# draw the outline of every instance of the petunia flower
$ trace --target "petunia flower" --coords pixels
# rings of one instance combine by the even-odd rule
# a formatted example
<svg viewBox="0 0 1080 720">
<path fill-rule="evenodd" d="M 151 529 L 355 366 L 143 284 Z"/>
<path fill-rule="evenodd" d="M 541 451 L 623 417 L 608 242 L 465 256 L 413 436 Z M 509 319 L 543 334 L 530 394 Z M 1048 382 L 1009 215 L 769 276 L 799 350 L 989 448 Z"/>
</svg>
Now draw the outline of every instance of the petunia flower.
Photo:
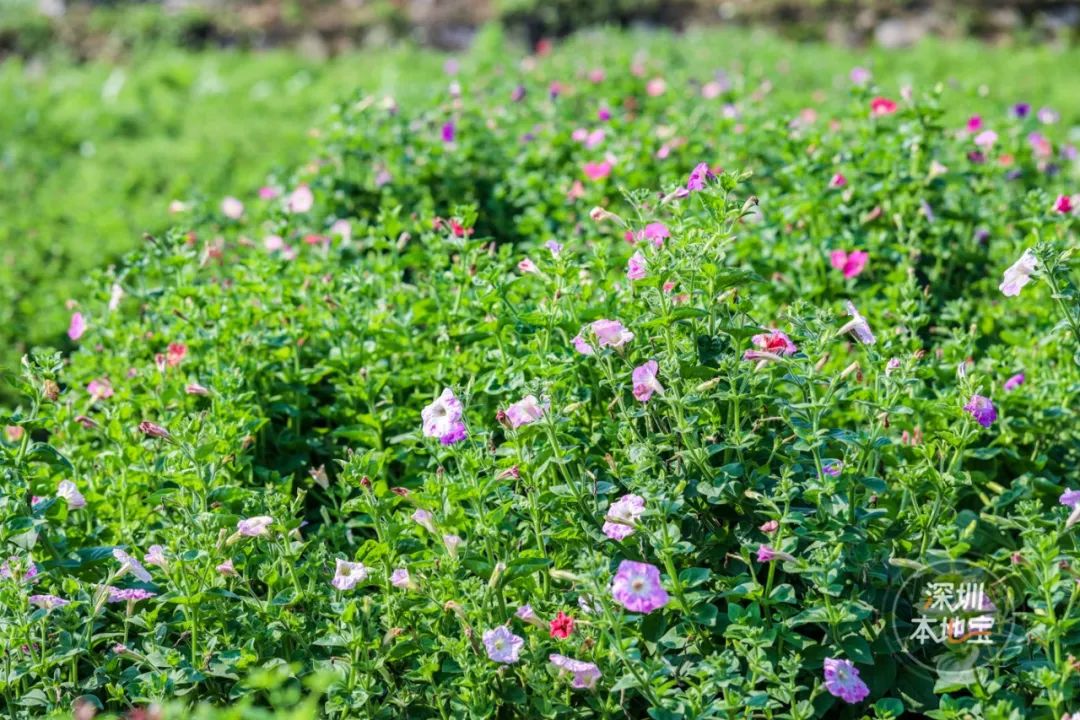
<svg viewBox="0 0 1080 720">
<path fill-rule="evenodd" d="M 52 609 L 68 605 L 69 601 L 56 595 L 46 594 L 37 594 L 27 597 L 30 603 L 40 608 L 47 609 Z"/>
<path fill-rule="evenodd" d="M 796 346 L 784 332 L 776 329 L 772 329 L 767 333 L 759 334 L 752 336 L 751 341 L 757 347 L 769 353 L 780 355 L 789 355 L 794 354 L 797 350 Z"/>
<path fill-rule="evenodd" d="M 559 654 L 551 654 L 548 661 L 561 671 L 573 673 L 573 678 L 571 684 L 574 689 L 593 689 L 601 676 L 598 666 L 592 663 L 582 661 Z"/>
<path fill-rule="evenodd" d="M 872 345 L 876 343 L 876 339 L 867 322 L 850 301 L 845 301 L 845 308 L 848 314 L 852 319 L 840 329 L 839 334 L 850 332 L 862 343 L 868 345 Z"/>
<path fill-rule="evenodd" d="M 885 372 L 887 376 L 900 369 L 901 367 L 901 362 L 897 357 L 892 357 L 886 362 Z"/>
<path fill-rule="evenodd" d="M 453 143 L 455 139 L 456 129 L 455 123 L 452 121 L 447 121 L 441 128 L 441 139 L 444 144 L 449 144 Z"/>
<path fill-rule="evenodd" d="M 986 130 L 976 135 L 973 141 L 979 147 L 988 150 L 997 142 L 998 134 L 992 130 Z"/>
<path fill-rule="evenodd" d="M 550 638 L 566 639 L 572 634 L 574 626 L 574 619 L 560 610 L 554 619 L 550 623 L 549 628 Z"/>
<path fill-rule="evenodd" d="M 190 395 L 207 396 L 210 394 L 210 390 L 198 383 L 188 383 L 185 387 L 185 393 Z"/>
<path fill-rule="evenodd" d="M 627 494 L 609 506 L 602 529 L 603 533 L 612 540 L 621 541 L 635 532 L 637 523 L 646 508 L 644 498 L 635 494 Z"/>
<path fill-rule="evenodd" d="M 444 534 L 442 537 L 443 544 L 448 553 L 452 558 L 457 559 L 458 555 L 458 549 L 463 541 L 461 537 L 453 534 Z"/>
<path fill-rule="evenodd" d="M 898 107 L 896 102 L 890 99 L 879 96 L 872 99 L 870 105 L 871 113 L 875 116 L 882 116 L 892 114 L 896 112 Z"/>
<path fill-rule="evenodd" d="M 999 290 L 1006 296 L 1010 297 L 1018 295 L 1024 286 L 1030 282 L 1032 273 L 1037 269 L 1038 261 L 1030 248 L 1025 250 L 1019 259 L 1005 271 L 1002 282 L 999 286 Z"/>
<path fill-rule="evenodd" d="M 122 564 L 117 576 L 121 576 L 127 572 L 131 572 L 138 579 L 143 582 L 152 582 L 152 577 L 150 574 L 140 562 L 123 550 L 119 548 L 114 548 L 112 552 L 115 559 Z"/>
<path fill-rule="evenodd" d="M 849 72 L 849 78 L 852 83 L 857 86 L 863 86 L 870 82 L 872 76 L 869 70 L 860 66 L 856 66 Z"/>
<path fill-rule="evenodd" d="M 368 578 L 368 571 L 364 564 L 360 562 L 352 562 L 339 558 L 336 559 L 335 574 L 331 584 L 337 589 L 343 591 L 351 590 L 358 583 L 362 582 Z"/>
<path fill-rule="evenodd" d="M 430 532 L 435 533 L 437 532 L 435 527 L 433 515 L 429 511 L 422 509 L 418 509 L 412 514 L 411 518 L 424 528 Z"/>
<path fill-rule="evenodd" d="M 611 589 L 612 595 L 616 602 L 632 612 L 649 613 L 667 604 L 669 597 L 661 583 L 659 569 L 651 564 L 627 560 L 622 560 L 612 582 Z"/>
<path fill-rule="evenodd" d="M 850 661 L 842 659 L 826 658 L 824 662 L 824 676 L 826 688 L 830 694 L 852 704 L 860 702 L 869 695 L 869 689 L 859 676 L 859 671 Z"/>
<path fill-rule="evenodd" d="M 611 163 L 607 160 L 598 163 L 592 162 L 585 163 L 582 168 L 583 172 L 588 179 L 595 182 L 607 178 L 611 173 L 613 167 Z"/>
<path fill-rule="evenodd" d="M 442 438 L 456 431 L 463 415 L 463 406 L 451 389 L 445 388 L 440 396 L 422 410 L 422 433 L 427 437 Z"/>
<path fill-rule="evenodd" d="M 76 312 L 71 315 L 67 336 L 73 341 L 78 341 L 85 332 L 87 328 L 87 324 L 83 316 L 80 312 Z"/>
<path fill-rule="evenodd" d="M 510 405 L 506 410 L 506 416 L 512 428 L 516 429 L 525 425 L 530 424 L 540 419 L 546 413 L 546 404 L 542 405 L 534 395 L 528 395 L 519 401 Z"/>
<path fill-rule="evenodd" d="M 157 593 L 138 588 L 128 588 L 122 589 L 109 586 L 108 589 L 108 602 L 112 603 L 125 602 L 135 602 L 155 597 Z"/>
<path fill-rule="evenodd" d="M 620 321 L 612 320 L 602 319 L 592 322 L 591 328 L 601 348 L 605 347 L 620 348 L 626 343 L 634 338 L 634 334 L 623 326 Z"/>
<path fill-rule="evenodd" d="M 764 563 L 768 563 L 778 558 L 787 561 L 792 561 L 796 558 L 785 552 L 777 551 L 768 545 L 760 544 L 757 550 L 756 558 L 758 562 Z"/>
<path fill-rule="evenodd" d="M 549 250 L 554 258 L 558 258 L 563 248 L 563 245 L 554 240 L 550 240 L 545 243 L 545 247 Z"/>
<path fill-rule="evenodd" d="M 536 614 L 531 605 L 526 604 L 517 608 L 514 616 L 526 623 L 539 627 L 548 627 L 548 624 Z"/>
<path fill-rule="evenodd" d="M 767 534 L 771 534 L 777 531 L 779 527 L 779 522 L 774 519 L 764 522 L 759 528 L 759 530 Z"/>
<path fill-rule="evenodd" d="M 149 547 L 147 552 L 144 557 L 144 563 L 160 567 L 164 569 L 168 567 L 168 561 L 165 555 L 164 547 L 156 544 Z"/>
<path fill-rule="evenodd" d="M 833 268 L 842 271 L 843 276 L 848 280 L 857 276 L 863 271 L 868 259 L 868 253 L 864 251 L 856 250 L 849 253 L 840 249 L 830 252 L 830 263 Z"/>
<path fill-rule="evenodd" d="M 691 191 L 697 191 L 705 189 L 707 182 L 715 180 L 715 176 L 707 163 L 702 162 L 695 166 L 691 172 L 686 183 L 686 190 Z"/>
<path fill-rule="evenodd" d="M 290 213 L 297 213 L 302 214 L 310 211 L 314 203 L 314 196 L 309 186 L 305 184 L 300 184 L 288 197 L 286 203 L 286 211 Z"/>
<path fill-rule="evenodd" d="M 240 219 L 244 213 L 244 206 L 242 202 L 235 197 L 227 196 L 223 201 L 221 207 L 222 213 L 227 217 L 234 220 Z"/>
<path fill-rule="evenodd" d="M 845 176 L 841 173 L 835 173 L 831 178 L 828 184 L 829 188 L 835 189 L 843 187 L 847 184 L 847 180 Z"/>
<path fill-rule="evenodd" d="M 186 345 L 182 343 L 175 342 L 168 344 L 166 355 L 166 362 L 169 367 L 175 367 L 179 365 L 186 356 L 188 349 Z"/>
<path fill-rule="evenodd" d="M 594 349 L 583 337 L 580 333 L 573 338 L 571 342 L 578 353 L 588 356 L 594 354 Z"/>
<path fill-rule="evenodd" d="M 231 559 L 229 559 L 219 564 L 215 567 L 216 571 L 223 576 L 233 576 L 237 574 L 233 563 Z"/>
<path fill-rule="evenodd" d="M 108 398 L 113 396 L 114 391 L 108 380 L 104 378 L 100 378 L 91 381 L 87 386 L 87 391 L 95 401 Z"/>
<path fill-rule="evenodd" d="M 519 659 L 519 654 L 524 644 L 524 639 L 514 634 L 505 626 L 500 626 L 494 629 L 486 630 L 483 634 L 482 639 L 489 658 L 495 662 L 506 664 L 516 663 Z"/>
<path fill-rule="evenodd" d="M 269 516 L 256 516 L 249 518 L 240 520 L 237 524 L 237 531 L 240 535 L 250 537 L 258 537 L 267 535 L 269 532 L 269 527 L 273 522 L 273 518 Z"/>
<path fill-rule="evenodd" d="M 644 256 L 641 252 L 637 252 L 628 260 L 626 276 L 629 280 L 640 280 L 647 278 L 646 265 L 646 260 Z"/>
<path fill-rule="evenodd" d="M 1022 385 L 1025 381 L 1025 374 L 1021 372 L 1012 376 L 1006 380 L 1003 386 L 1005 391 L 1010 392 Z"/>
<path fill-rule="evenodd" d="M 1080 506 L 1080 490 L 1069 489 L 1062 493 L 1059 499 L 1059 503 L 1065 506 L 1075 509 Z"/>
<path fill-rule="evenodd" d="M 16 579 L 17 574 L 22 582 L 36 582 L 36 578 L 39 572 L 37 567 L 30 557 L 22 558 L 11 556 L 7 560 L 0 564 L 0 578 L 7 579 Z"/>
<path fill-rule="evenodd" d="M 997 412 L 992 402 L 989 398 L 974 393 L 963 409 L 967 412 L 983 427 L 990 427 L 997 418 Z"/>
<path fill-rule="evenodd" d="M 1054 211 L 1061 214 L 1069 214 L 1074 210 L 1071 196 L 1063 194 L 1056 197 L 1053 207 Z"/>
<path fill-rule="evenodd" d="M 439 438 L 440 445 L 448 446 L 453 445 L 467 438 L 468 434 L 467 429 L 464 422 L 458 421 L 453 424 L 448 432 Z"/>
<path fill-rule="evenodd" d="M 409 571 L 405 568 L 396 568 L 391 574 L 390 581 L 393 586 L 402 589 L 412 589 L 415 585 L 411 578 Z"/>
<path fill-rule="evenodd" d="M 644 238 L 652 243 L 657 248 L 661 248 L 664 244 L 665 239 L 670 238 L 670 232 L 665 224 L 659 222 L 647 223 L 641 233 Z"/>
<path fill-rule="evenodd" d="M 633 393 L 634 397 L 641 402 L 647 403 L 654 393 L 664 394 L 664 389 L 657 379 L 658 369 L 658 363 L 654 360 L 650 360 L 642 365 L 635 368 L 632 373 Z"/>
<path fill-rule="evenodd" d="M 165 439 L 170 439 L 172 436 L 165 428 L 150 421 L 142 421 L 138 426 L 138 430 L 148 437 L 151 437 Z"/>
<path fill-rule="evenodd" d="M 108 305 L 108 309 L 111 311 L 115 311 L 119 306 L 125 294 L 122 286 L 116 283 L 112 283 L 110 290 L 110 299 Z"/>
<path fill-rule="evenodd" d="M 70 480 L 62 480 L 59 484 L 57 490 L 57 496 L 64 499 L 70 510 L 80 509 L 86 506 L 86 501 L 84 496 L 83 496 L 74 482 Z"/>
</svg>

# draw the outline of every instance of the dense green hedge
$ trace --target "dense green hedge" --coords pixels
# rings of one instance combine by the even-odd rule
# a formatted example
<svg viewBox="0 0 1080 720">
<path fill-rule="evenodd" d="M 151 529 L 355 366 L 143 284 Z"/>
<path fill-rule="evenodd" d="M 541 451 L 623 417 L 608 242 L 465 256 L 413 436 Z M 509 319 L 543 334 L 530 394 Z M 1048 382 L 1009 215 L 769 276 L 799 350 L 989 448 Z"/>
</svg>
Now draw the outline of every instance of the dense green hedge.
<svg viewBox="0 0 1080 720">
<path fill-rule="evenodd" d="M 942 85 L 852 84 L 843 72 L 816 94 L 774 88 L 820 73 L 821 66 L 779 70 L 755 57 L 717 59 L 714 43 L 636 36 L 579 39 L 549 55 L 510 66 L 500 37 L 488 34 L 427 99 L 359 92 L 336 107 L 321 132 L 318 159 L 276 184 L 277 198 L 244 194 L 242 216 L 214 201 L 198 203 L 111 272 L 98 274 L 71 317 L 76 354 L 28 358 L 1 452 L 0 536 L 11 578 L 0 582 L 1 696 L 16 718 L 64 710 L 77 698 L 119 712 L 154 701 L 248 702 L 288 709 L 303 696 L 330 717 L 895 717 L 902 711 L 938 718 L 1059 717 L 1080 707 L 1071 655 L 1077 653 L 1073 528 L 1068 519 L 1076 488 L 1079 309 L 1070 278 L 1076 219 L 1060 197 L 1076 190 L 1076 160 L 1038 97 L 995 88 L 992 99 Z M 915 653 L 937 670 L 924 671 L 896 645 L 906 625 L 904 583 L 935 564 L 963 559 L 1002 579 L 990 588 L 1003 656 L 981 657 L 976 671 L 949 674 L 950 649 Z M 1005 296 L 1002 275 L 1033 248 L 1032 284 Z M 647 564 L 648 604 L 635 601 L 631 562 Z M 154 595 L 110 604 L 108 585 Z M 64 607 L 33 609 L 30 594 L 66 598 Z M 970 104 L 991 108 L 972 124 Z"/>
</svg>

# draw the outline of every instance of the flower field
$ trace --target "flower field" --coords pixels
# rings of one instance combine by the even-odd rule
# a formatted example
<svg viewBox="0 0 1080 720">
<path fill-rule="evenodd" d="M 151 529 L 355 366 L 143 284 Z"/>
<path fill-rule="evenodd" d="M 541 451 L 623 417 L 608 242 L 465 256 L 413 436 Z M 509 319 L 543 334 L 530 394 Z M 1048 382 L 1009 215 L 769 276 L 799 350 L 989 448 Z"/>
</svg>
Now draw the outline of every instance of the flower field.
<svg viewBox="0 0 1080 720">
<path fill-rule="evenodd" d="M 524 56 L 492 32 L 408 92 L 346 89 L 313 134 L 312 157 L 253 191 L 174 200 L 167 230 L 88 279 L 63 312 L 71 354 L 36 349 L 12 375 L 17 400 L 0 417 L 0 701 L 8 717 L 401 718 L 1047 718 L 1080 713 L 1080 571 L 1074 566 L 1080 506 L 1080 304 L 1075 286 L 1080 183 L 1068 81 L 1050 93 L 1036 73 L 1006 88 L 837 58 L 763 63 L 717 50 L 723 36 L 583 36 Z"/>
</svg>

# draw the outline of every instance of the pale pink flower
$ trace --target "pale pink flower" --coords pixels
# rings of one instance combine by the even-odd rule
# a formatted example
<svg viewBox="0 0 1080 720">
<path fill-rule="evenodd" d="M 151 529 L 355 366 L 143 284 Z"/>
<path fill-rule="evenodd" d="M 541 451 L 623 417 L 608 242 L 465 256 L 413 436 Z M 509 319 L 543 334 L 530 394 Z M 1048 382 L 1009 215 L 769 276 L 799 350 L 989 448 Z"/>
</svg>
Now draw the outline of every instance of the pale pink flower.
<svg viewBox="0 0 1080 720">
<path fill-rule="evenodd" d="M 463 541 L 461 537 L 453 534 L 445 534 L 442 538 L 444 546 L 450 556 L 455 559 L 458 557 L 458 549 Z"/>
<path fill-rule="evenodd" d="M 579 689 L 593 689 L 602 675 L 597 665 L 558 654 L 551 654 L 548 661 L 561 671 L 573 673 L 572 687 Z"/>
<path fill-rule="evenodd" d="M 512 428 L 516 429 L 523 426 L 537 421 L 546 413 L 546 404 L 540 404 L 536 397 L 530 394 L 519 401 L 509 406 L 506 410 L 506 416 L 510 423 Z"/>
<path fill-rule="evenodd" d="M 118 576 L 121 576 L 127 572 L 131 572 L 138 579 L 143 582 L 152 582 L 152 577 L 148 571 L 144 568 L 140 562 L 123 550 L 119 548 L 114 548 L 112 552 L 115 559 L 122 564 Z"/>
<path fill-rule="evenodd" d="M 593 181 L 598 181 L 607 178 L 611 173 L 613 165 L 606 160 L 598 163 L 591 162 L 583 164 L 583 171 L 587 178 Z"/>
<path fill-rule="evenodd" d="M 351 590 L 357 583 L 362 582 L 368 578 L 368 571 L 362 562 L 350 562 L 339 558 L 336 560 L 335 575 L 332 581 L 332 586 L 341 591 Z"/>
<path fill-rule="evenodd" d="M 657 97 L 665 93 L 667 86 L 665 80 L 661 78 L 655 78 L 647 82 L 646 89 L 647 94 L 651 97 Z"/>
<path fill-rule="evenodd" d="M 614 320 L 603 319 L 592 322 L 591 327 L 600 347 L 610 347 L 618 349 L 634 338 L 634 334 L 623 326 L 621 322 Z"/>
<path fill-rule="evenodd" d="M 231 559 L 228 559 L 216 566 L 216 571 L 223 576 L 233 576 L 237 574 L 233 563 Z"/>
<path fill-rule="evenodd" d="M 314 196 L 309 186 L 305 184 L 301 184 L 290 194 L 286 202 L 286 210 L 291 213 L 307 213 L 313 207 L 314 201 Z"/>
<path fill-rule="evenodd" d="M 530 259 L 526 257 L 526 258 L 520 261 L 517 266 L 520 272 L 528 274 L 539 274 L 540 270 L 536 264 Z"/>
<path fill-rule="evenodd" d="M 647 277 L 646 268 L 646 259 L 640 252 L 636 252 L 628 261 L 626 276 L 631 280 L 640 280 Z"/>
<path fill-rule="evenodd" d="M 210 394 L 210 390 L 207 388 L 197 383 L 190 383 L 185 386 L 185 392 L 190 395 L 206 396 Z"/>
<path fill-rule="evenodd" d="M 108 380 L 104 378 L 100 378 L 91 381 L 87 386 L 87 390 L 93 400 L 107 399 L 113 396 L 114 391 Z"/>
<path fill-rule="evenodd" d="M 423 409 L 421 413 L 423 434 L 427 437 L 441 438 L 454 434 L 463 417 L 463 406 L 451 389 L 445 388 L 439 397 Z"/>
<path fill-rule="evenodd" d="M 397 568 L 392 573 L 390 577 L 391 584 L 395 587 L 403 589 L 411 589 L 414 585 L 408 570 L 405 568 Z"/>
<path fill-rule="evenodd" d="M 594 354 L 594 349 L 583 337 L 579 332 L 571 341 L 576 351 L 583 355 L 589 356 Z"/>
<path fill-rule="evenodd" d="M 147 552 L 144 557 L 144 562 L 148 565 L 158 566 L 164 569 L 168 567 L 168 563 L 163 546 L 155 544 L 149 547 Z"/>
<path fill-rule="evenodd" d="M 620 541 L 633 534 L 638 521 L 645 509 L 645 502 L 643 497 L 633 494 L 627 494 L 609 506 L 602 529 L 606 536 L 615 540 Z"/>
<path fill-rule="evenodd" d="M 70 510 L 79 509 L 86 506 L 86 501 L 74 482 L 70 480 L 63 480 L 58 484 L 57 496 L 65 500 Z"/>
<path fill-rule="evenodd" d="M 73 341 L 78 341 L 85 332 L 87 328 L 87 324 L 83 316 L 80 312 L 74 312 L 71 317 L 68 330 L 68 337 Z"/>
<path fill-rule="evenodd" d="M 632 373 L 633 393 L 634 397 L 641 402 L 645 403 L 649 401 L 654 393 L 664 394 L 664 389 L 657 379 L 658 369 L 658 363 L 654 360 L 650 360 L 642 365 L 635 368 Z"/>
<path fill-rule="evenodd" d="M 1002 283 L 999 285 L 999 289 L 1006 297 L 1018 296 L 1024 286 L 1030 282 L 1031 276 L 1037 268 L 1038 261 L 1031 249 L 1026 249 L 1019 259 L 1005 271 Z"/>
<path fill-rule="evenodd" d="M 998 136 L 996 132 L 992 130 L 986 130 L 975 136 L 974 141 L 976 145 L 984 150 L 988 150 L 996 143 Z"/>
<path fill-rule="evenodd" d="M 422 509 L 417 509 L 411 516 L 413 520 L 431 533 L 437 533 L 433 516 L 429 511 Z"/>
<path fill-rule="evenodd" d="M 237 530 L 240 535 L 251 537 L 258 537 L 267 535 L 269 532 L 269 527 L 273 522 L 273 518 L 269 516 L 256 516 L 250 518 L 239 520 L 237 526 Z"/>
<path fill-rule="evenodd" d="M 114 311 L 117 309 L 125 294 L 123 288 L 118 283 L 112 283 L 110 290 L 110 299 L 108 305 L 109 311 Z"/>
<path fill-rule="evenodd" d="M 244 206 L 241 201 L 234 197 L 229 196 L 223 199 L 221 207 L 222 213 L 227 217 L 234 220 L 240 219 L 244 213 Z"/>
</svg>

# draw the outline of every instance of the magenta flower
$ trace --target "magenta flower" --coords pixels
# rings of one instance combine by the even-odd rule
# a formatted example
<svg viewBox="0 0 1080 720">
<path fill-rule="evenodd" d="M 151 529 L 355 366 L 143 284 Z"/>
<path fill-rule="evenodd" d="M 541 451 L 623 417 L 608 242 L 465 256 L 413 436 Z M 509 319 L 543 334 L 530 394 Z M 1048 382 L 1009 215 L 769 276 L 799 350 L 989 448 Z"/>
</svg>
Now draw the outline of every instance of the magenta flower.
<svg viewBox="0 0 1080 720">
<path fill-rule="evenodd" d="M 528 395 L 519 401 L 509 406 L 506 410 L 506 416 L 510 423 L 512 428 L 516 429 L 525 425 L 530 424 L 540 419 L 545 413 L 547 404 L 541 405 L 534 395 Z"/>
<path fill-rule="evenodd" d="M 1055 212 L 1062 214 L 1068 214 L 1072 212 L 1074 208 L 1073 207 L 1072 198 L 1068 195 L 1061 194 L 1056 199 L 1053 208 Z"/>
<path fill-rule="evenodd" d="M 482 637 L 488 656 L 493 662 L 508 664 L 516 663 L 519 659 L 519 654 L 524 644 L 524 639 L 514 634 L 505 626 L 498 626 L 497 628 L 485 631 Z"/>
<path fill-rule="evenodd" d="M 860 702 L 869 695 L 869 690 L 865 683 L 860 679 L 858 670 L 849 660 L 826 658 L 824 662 L 824 672 L 825 686 L 829 693 L 851 704 Z"/>
<path fill-rule="evenodd" d="M 983 427 L 990 427 L 997 418 L 997 412 L 992 402 L 989 398 L 974 393 L 963 409 L 967 412 Z"/>
<path fill-rule="evenodd" d="M 28 599 L 30 603 L 40 608 L 47 609 L 52 609 L 69 604 L 69 601 L 58 596 L 47 594 L 38 594 L 36 595 L 30 595 Z"/>
<path fill-rule="evenodd" d="M 976 133 L 980 131 L 983 125 L 982 117 L 978 115 L 974 115 L 969 118 L 966 125 L 966 131 L 969 133 Z"/>
<path fill-rule="evenodd" d="M 551 654 L 548 661 L 561 671 L 573 673 L 572 687 L 578 689 L 593 689 L 601 676 L 598 666 L 592 663 L 582 661 L 559 654 Z"/>
<path fill-rule="evenodd" d="M 689 175 L 686 188 L 689 191 L 705 190 L 706 182 L 715 180 L 715 176 L 711 171 L 708 164 L 703 162 L 696 165 Z"/>
<path fill-rule="evenodd" d="M 290 213 L 298 213 L 302 214 L 310 211 L 314 203 L 314 196 L 309 186 L 305 184 L 301 184 L 290 194 L 286 202 L 286 210 Z"/>
<path fill-rule="evenodd" d="M 457 427 L 461 422 L 463 415 L 463 406 L 451 389 L 445 388 L 440 396 L 421 411 L 423 436 L 429 437 L 440 438 L 461 432 Z"/>
<path fill-rule="evenodd" d="M 1030 248 L 1025 250 L 1019 259 L 1005 271 L 1002 282 L 999 286 L 999 290 L 1007 297 L 1017 296 L 1025 285 L 1031 281 L 1031 276 L 1037 268 L 1038 262 L 1036 257 Z"/>
<path fill-rule="evenodd" d="M 235 197 L 227 196 L 223 201 L 221 207 L 222 213 L 227 217 L 234 220 L 240 219 L 244 213 L 244 206 L 242 202 Z"/>
<path fill-rule="evenodd" d="M 591 327 L 600 347 L 611 347 L 617 349 L 634 338 L 634 334 L 625 328 L 619 321 L 613 320 L 602 319 L 592 322 Z"/>
<path fill-rule="evenodd" d="M 896 112 L 898 108 L 897 103 L 890 99 L 878 96 L 872 99 L 870 105 L 871 113 L 876 116 L 888 115 Z"/>
<path fill-rule="evenodd" d="M 1025 373 L 1019 373 L 1012 376 L 1006 380 L 1003 386 L 1006 391 L 1010 392 L 1022 385 L 1025 381 Z"/>
<path fill-rule="evenodd" d="M 150 574 L 140 562 L 123 550 L 119 548 L 114 548 L 112 552 L 115 559 L 120 562 L 121 566 L 118 576 L 123 576 L 126 572 L 130 572 L 142 582 L 152 582 L 152 577 Z"/>
<path fill-rule="evenodd" d="M 886 362 L 885 372 L 887 376 L 900 369 L 901 367 L 901 362 L 897 357 L 892 357 Z"/>
<path fill-rule="evenodd" d="M 455 444 L 467 438 L 468 434 L 467 429 L 464 422 L 458 421 L 451 426 L 449 432 L 439 438 L 440 445 L 448 446 Z"/>
<path fill-rule="evenodd" d="M 664 394 L 664 389 L 657 379 L 658 369 L 658 363 L 654 360 L 650 360 L 642 365 L 635 368 L 632 373 L 633 391 L 634 397 L 641 402 L 647 403 L 654 393 Z"/>
<path fill-rule="evenodd" d="M 609 506 L 602 529 L 605 535 L 613 540 L 620 541 L 633 534 L 638 521 L 645 509 L 645 502 L 643 497 L 633 494 L 627 494 Z"/>
<path fill-rule="evenodd" d="M 662 585 L 659 569 L 650 564 L 623 559 L 612 581 L 611 590 L 613 599 L 629 611 L 647 614 L 667 604 L 669 597 Z"/>
<path fill-rule="evenodd" d="M 872 345 L 876 343 L 876 339 L 867 322 L 850 301 L 845 301 L 845 308 L 848 314 L 853 319 L 840 329 L 840 334 L 847 332 L 852 332 L 860 342 L 867 345 Z"/>
<path fill-rule="evenodd" d="M 631 280 L 640 280 L 646 278 L 646 261 L 644 255 L 637 251 L 628 261 L 626 276 Z"/>
<path fill-rule="evenodd" d="M 87 386 L 87 391 L 91 396 L 93 400 L 106 399 L 113 396 L 114 391 L 111 385 L 106 378 L 92 380 Z"/>
<path fill-rule="evenodd" d="M 80 312 L 74 312 L 71 317 L 68 332 L 69 338 L 73 341 L 78 341 L 85 332 L 87 328 L 87 324 L 83 316 Z"/>
<path fill-rule="evenodd" d="M 768 353 L 776 355 L 789 355 L 794 354 L 797 350 L 796 346 L 784 332 L 776 329 L 773 329 L 766 333 L 754 335 L 751 340 L 754 345 Z"/>
<path fill-rule="evenodd" d="M 448 144 L 453 143 L 455 139 L 456 129 L 454 121 L 449 121 L 444 123 L 441 129 L 441 136 L 443 143 Z"/>
<path fill-rule="evenodd" d="M 608 177 L 611 173 L 613 167 L 611 163 L 606 160 L 598 163 L 591 162 L 583 164 L 583 172 L 590 181 L 598 181 Z"/>
<path fill-rule="evenodd" d="M 830 253 L 830 263 L 833 268 L 841 271 L 846 279 L 854 278 L 862 272 L 868 260 L 868 252 L 856 250 L 848 253 L 843 250 L 835 250 Z"/>
<path fill-rule="evenodd" d="M 847 181 L 844 175 L 840 173 L 835 173 L 831 178 L 829 182 L 829 187 L 835 189 L 840 188 L 846 185 Z"/>
<path fill-rule="evenodd" d="M 239 520 L 237 526 L 237 531 L 240 535 L 250 537 L 258 537 L 267 535 L 269 532 L 269 527 L 273 522 L 273 518 L 269 516 L 255 516 L 255 517 Z"/>
<path fill-rule="evenodd" d="M 107 588 L 109 593 L 108 602 L 112 603 L 125 602 L 135 602 L 155 597 L 157 594 L 140 588 L 131 588 L 119 589 L 111 586 Z"/>
<path fill-rule="evenodd" d="M 86 501 L 74 482 L 70 480 L 64 480 L 59 483 L 57 490 L 57 496 L 65 500 L 70 510 L 80 509 L 86 506 Z"/>
<path fill-rule="evenodd" d="M 571 342 L 578 353 L 588 356 L 594 354 L 594 349 L 583 337 L 580 333 L 573 338 Z"/>
<path fill-rule="evenodd" d="M 670 238 L 670 232 L 666 225 L 658 222 L 654 222 L 646 225 L 642 232 L 642 236 L 653 244 L 657 248 L 663 247 L 665 239 Z"/>
<path fill-rule="evenodd" d="M 338 558 L 336 561 L 335 574 L 331 584 L 337 589 L 343 591 L 351 590 L 356 584 L 362 582 L 368 578 L 368 571 L 362 562 L 351 562 Z"/>
</svg>

